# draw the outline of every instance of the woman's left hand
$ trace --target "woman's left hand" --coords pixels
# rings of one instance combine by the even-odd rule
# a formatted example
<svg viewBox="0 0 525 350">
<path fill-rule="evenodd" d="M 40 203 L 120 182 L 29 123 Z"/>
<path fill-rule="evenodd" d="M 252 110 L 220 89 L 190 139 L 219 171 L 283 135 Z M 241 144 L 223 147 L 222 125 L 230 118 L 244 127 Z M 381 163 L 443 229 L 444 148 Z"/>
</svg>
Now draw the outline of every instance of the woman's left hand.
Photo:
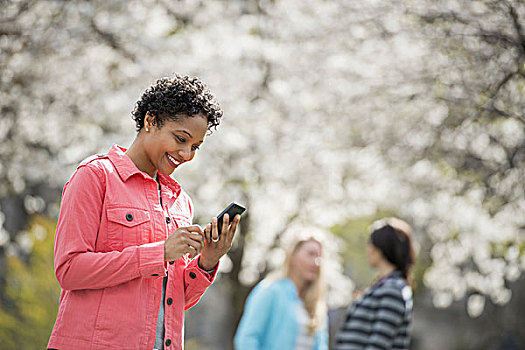
<svg viewBox="0 0 525 350">
<path fill-rule="evenodd" d="M 220 258 L 224 255 L 231 249 L 232 243 L 236 230 L 238 224 L 240 220 L 240 215 L 236 215 L 230 225 L 228 214 L 225 214 L 223 218 L 222 232 L 219 236 L 217 224 L 217 218 L 212 218 L 212 223 L 207 225 L 204 238 L 204 247 L 199 258 L 199 266 L 205 270 L 212 270 L 218 263 Z"/>
</svg>

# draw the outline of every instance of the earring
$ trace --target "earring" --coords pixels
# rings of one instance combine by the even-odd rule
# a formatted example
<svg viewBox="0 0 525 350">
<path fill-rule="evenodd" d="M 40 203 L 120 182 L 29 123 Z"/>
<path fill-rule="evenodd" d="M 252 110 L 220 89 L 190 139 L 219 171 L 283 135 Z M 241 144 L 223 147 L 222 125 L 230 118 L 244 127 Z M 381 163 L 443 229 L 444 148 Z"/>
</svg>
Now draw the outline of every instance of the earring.
<svg viewBox="0 0 525 350">
<path fill-rule="evenodd" d="M 149 132 L 149 128 L 146 127 L 145 130 L 147 132 Z"/>
</svg>

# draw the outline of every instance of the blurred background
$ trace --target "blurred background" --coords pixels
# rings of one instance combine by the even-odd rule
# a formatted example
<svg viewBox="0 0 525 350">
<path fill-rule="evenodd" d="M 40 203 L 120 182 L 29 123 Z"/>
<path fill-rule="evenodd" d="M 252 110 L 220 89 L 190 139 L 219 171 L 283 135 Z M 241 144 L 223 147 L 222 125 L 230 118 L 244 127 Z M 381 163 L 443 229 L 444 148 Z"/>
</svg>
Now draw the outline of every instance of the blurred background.
<svg viewBox="0 0 525 350">
<path fill-rule="evenodd" d="M 221 263 L 221 274 L 197 306 L 186 313 L 186 349 L 229 349 L 246 297 L 253 285 L 283 261 L 283 248 L 296 232 L 312 232 L 323 237 L 326 253 L 331 329 L 337 329 L 341 312 L 351 301 L 353 291 L 365 288 L 376 273 L 368 268 L 366 257 L 367 227 L 377 218 L 395 214 L 412 224 L 419 249 L 416 277 L 413 349 L 525 349 L 525 340 L 525 34 L 525 3 L 520 0 L 366 0 L 96 1 L 0 1 L 0 342 L 2 349 L 41 349 L 46 346 L 56 315 L 60 290 L 53 273 L 53 241 L 62 187 L 83 157 L 108 150 L 113 142 L 128 147 L 136 134 L 130 113 L 143 90 L 158 78 L 175 72 L 202 77 L 216 95 L 226 114 L 220 127 L 207 140 L 194 160 L 173 174 L 191 196 L 196 209 L 195 222 L 203 225 L 233 199 L 249 207 L 231 252 Z"/>
</svg>

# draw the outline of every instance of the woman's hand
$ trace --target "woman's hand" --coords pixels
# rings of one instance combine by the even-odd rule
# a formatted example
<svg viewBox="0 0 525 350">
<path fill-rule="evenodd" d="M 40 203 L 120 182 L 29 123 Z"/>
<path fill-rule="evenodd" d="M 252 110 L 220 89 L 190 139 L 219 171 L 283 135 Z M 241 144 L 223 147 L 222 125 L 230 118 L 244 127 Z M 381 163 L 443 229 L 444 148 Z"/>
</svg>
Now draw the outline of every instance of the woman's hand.
<svg viewBox="0 0 525 350">
<path fill-rule="evenodd" d="M 201 252 L 204 244 L 203 239 L 203 232 L 199 224 L 186 227 L 182 227 L 178 229 L 166 239 L 164 244 L 165 256 L 165 261 L 175 260 L 188 253 L 192 259 Z"/>
<path fill-rule="evenodd" d="M 205 232 L 204 243 L 204 247 L 200 256 L 199 265 L 203 270 L 212 270 L 218 263 L 220 258 L 230 250 L 237 226 L 240 220 L 240 215 L 236 215 L 230 226 L 229 219 L 229 215 L 225 214 L 223 218 L 222 232 L 219 236 L 217 224 L 217 218 L 212 218 L 212 223 L 207 225 Z"/>
</svg>

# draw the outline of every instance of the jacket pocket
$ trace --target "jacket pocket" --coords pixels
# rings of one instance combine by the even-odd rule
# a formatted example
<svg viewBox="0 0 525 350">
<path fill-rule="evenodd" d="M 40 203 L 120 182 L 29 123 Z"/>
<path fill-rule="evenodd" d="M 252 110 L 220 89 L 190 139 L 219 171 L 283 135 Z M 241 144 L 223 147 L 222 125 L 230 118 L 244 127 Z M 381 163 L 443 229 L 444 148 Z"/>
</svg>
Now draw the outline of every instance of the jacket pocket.
<svg viewBox="0 0 525 350">
<path fill-rule="evenodd" d="M 150 219 L 150 215 L 147 210 L 131 208 L 108 208 L 107 212 L 108 222 L 108 243 L 109 247 L 119 251 L 127 247 L 142 244 L 146 240 Z"/>
</svg>

